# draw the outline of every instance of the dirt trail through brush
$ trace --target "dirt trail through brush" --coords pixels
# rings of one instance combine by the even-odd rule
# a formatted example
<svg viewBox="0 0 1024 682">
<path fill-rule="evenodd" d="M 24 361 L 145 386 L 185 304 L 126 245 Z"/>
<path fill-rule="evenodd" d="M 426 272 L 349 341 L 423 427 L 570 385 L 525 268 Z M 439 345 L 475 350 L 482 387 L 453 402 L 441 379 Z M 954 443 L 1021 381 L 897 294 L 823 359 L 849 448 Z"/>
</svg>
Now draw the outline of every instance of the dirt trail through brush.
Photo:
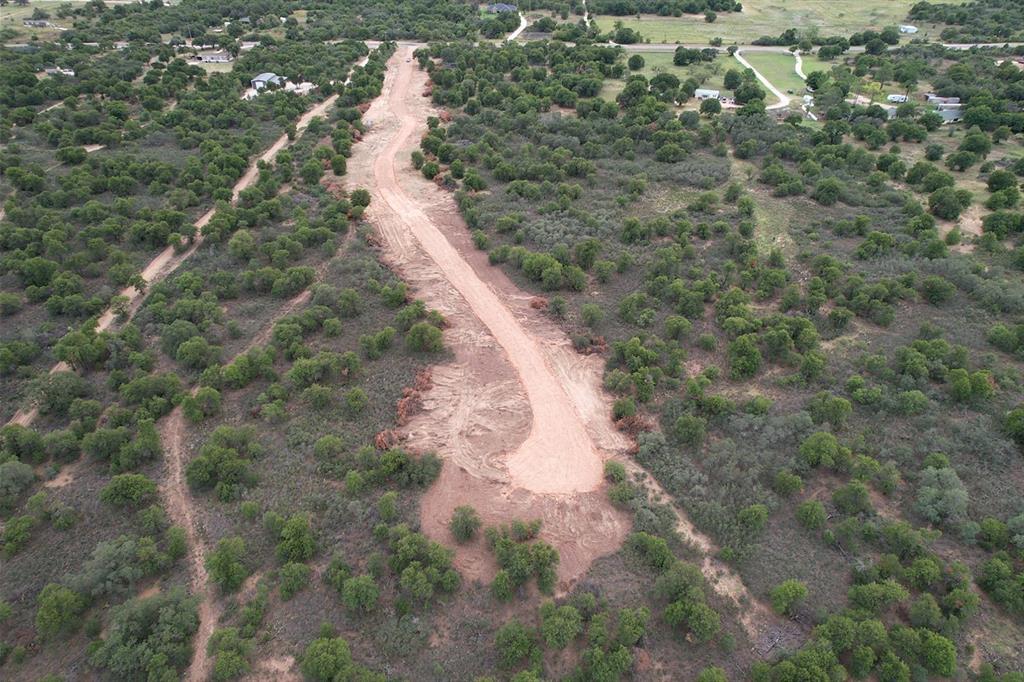
<svg viewBox="0 0 1024 682">
<path fill-rule="evenodd" d="M 202 229 L 212 218 L 217 209 L 211 208 L 194 223 L 196 235 L 187 249 L 179 253 L 173 246 L 169 246 L 159 253 L 141 272 L 141 278 L 148 286 L 162 281 L 194 254 L 203 241 Z M 236 203 L 242 191 L 250 187 L 258 179 L 260 162 L 271 163 L 279 152 L 292 143 L 286 133 L 280 137 L 261 155 L 252 161 L 246 171 L 233 187 L 231 204 Z M 296 129 L 300 134 L 315 117 L 321 117 L 334 103 L 339 95 L 334 94 L 305 112 L 296 123 Z M 125 307 L 129 318 L 135 314 L 143 299 L 143 292 L 130 285 L 120 291 L 119 295 L 128 301 Z M 26 407 L 18 410 L 7 423 L 28 426 L 38 417 L 37 407 Z M 117 318 L 114 308 L 108 308 L 97 321 L 96 333 L 108 330 Z M 49 374 L 72 370 L 66 362 L 58 362 L 50 369 Z M 369 57 L 365 57 L 356 66 L 361 67 L 367 63 Z M 351 81 L 351 71 L 344 83 Z"/>
<path fill-rule="evenodd" d="M 426 129 L 426 117 L 437 114 L 426 97 L 427 77 L 410 59 L 414 48 L 404 47 L 392 58 L 382 94 L 362 117 L 369 129 L 349 163 L 349 179 L 370 182 L 373 199 L 366 215 L 383 235 L 385 256 L 429 306 L 439 309 L 451 324 L 445 339 L 455 361 L 432 368 L 432 388 L 422 396 L 422 410 L 401 429 L 408 447 L 439 452 L 444 460 L 441 476 L 421 500 L 421 526 L 434 538 L 453 545 L 447 525 L 455 506 L 474 505 L 487 525 L 537 517 L 543 521 L 541 537 L 560 550 L 559 591 L 568 591 L 598 557 L 616 551 L 630 528 L 630 518 L 611 506 L 601 479 L 603 461 L 612 457 L 626 463 L 636 474 L 644 473 L 627 455 L 631 443 L 610 421 L 610 401 L 602 389 L 603 361 L 597 356 L 579 356 L 561 330 L 530 305 L 533 297 L 520 291 L 501 269 L 489 265 L 485 252 L 477 250 L 450 194 L 441 190 L 412 169 L 409 158 Z M 736 573 L 714 558 L 716 547 L 674 507 L 679 519 L 677 532 L 707 556 L 702 567 L 715 589 L 738 605 L 742 623 L 757 647 L 800 640 L 799 626 L 778 617 L 751 596 Z M 456 565 L 467 578 L 489 580 L 497 568 L 482 541 L 456 547 Z M 672 500 L 646 475 L 649 492 L 663 501 Z"/>
</svg>

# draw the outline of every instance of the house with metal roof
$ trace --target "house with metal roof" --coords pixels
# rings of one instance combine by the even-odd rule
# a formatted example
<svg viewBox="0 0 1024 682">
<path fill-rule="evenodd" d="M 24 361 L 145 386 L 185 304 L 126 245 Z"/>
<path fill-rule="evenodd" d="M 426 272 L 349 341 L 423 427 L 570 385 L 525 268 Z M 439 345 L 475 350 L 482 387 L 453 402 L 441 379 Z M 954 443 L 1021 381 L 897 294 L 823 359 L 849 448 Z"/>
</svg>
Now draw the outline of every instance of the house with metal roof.
<svg viewBox="0 0 1024 682">
<path fill-rule="evenodd" d="M 518 11 L 517 6 L 505 3 L 496 3 L 487 5 L 486 11 L 491 14 L 506 13 L 513 13 Z"/>
<path fill-rule="evenodd" d="M 698 88 L 694 91 L 694 95 L 698 100 L 713 99 L 720 99 L 720 90 Z"/>
<path fill-rule="evenodd" d="M 251 87 L 255 90 L 259 91 L 268 87 L 281 87 L 285 84 L 285 79 L 271 72 L 264 72 L 251 79 Z"/>
<path fill-rule="evenodd" d="M 229 63 L 233 60 L 233 56 L 229 53 L 225 51 L 219 51 L 215 52 L 201 53 L 199 56 L 201 61 L 205 63 Z"/>
</svg>

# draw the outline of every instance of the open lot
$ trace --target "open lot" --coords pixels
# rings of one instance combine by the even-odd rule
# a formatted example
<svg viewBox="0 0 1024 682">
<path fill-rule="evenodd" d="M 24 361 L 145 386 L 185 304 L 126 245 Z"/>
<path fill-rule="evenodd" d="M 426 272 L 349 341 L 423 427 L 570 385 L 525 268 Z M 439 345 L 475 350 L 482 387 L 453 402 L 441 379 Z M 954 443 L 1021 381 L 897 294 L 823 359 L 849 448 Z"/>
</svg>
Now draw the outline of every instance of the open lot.
<svg viewBox="0 0 1024 682">
<path fill-rule="evenodd" d="M 711 63 L 704 63 L 685 66 L 676 66 L 673 62 L 673 54 L 664 52 L 638 52 L 645 60 L 644 68 L 629 74 L 638 73 L 649 79 L 661 73 L 671 73 L 683 81 L 689 78 L 694 78 L 704 87 L 725 91 L 723 81 L 725 72 L 734 66 L 734 61 L 724 56 Z M 624 81 L 606 80 L 600 95 L 607 99 L 614 99 L 624 86 Z"/>
<path fill-rule="evenodd" d="M 904 21 L 915 0 L 864 0 L 839 10 L 831 0 L 747 0 L 741 13 L 718 13 L 715 23 L 707 23 L 702 15 L 686 15 L 677 18 L 648 15 L 625 17 L 600 15 L 595 18 L 601 30 L 610 30 L 616 21 L 621 21 L 625 26 L 639 31 L 649 42 L 707 42 L 716 37 L 722 37 L 726 43 L 744 44 L 764 35 L 777 35 L 789 28 L 797 28 L 801 30 L 818 29 L 821 33 L 846 35 L 871 28 L 878 29 Z"/>
<path fill-rule="evenodd" d="M 763 75 L 774 85 L 785 93 L 798 94 L 804 90 L 804 82 L 797 74 L 795 70 L 795 58 L 789 53 L 743 52 L 743 56 Z"/>
</svg>

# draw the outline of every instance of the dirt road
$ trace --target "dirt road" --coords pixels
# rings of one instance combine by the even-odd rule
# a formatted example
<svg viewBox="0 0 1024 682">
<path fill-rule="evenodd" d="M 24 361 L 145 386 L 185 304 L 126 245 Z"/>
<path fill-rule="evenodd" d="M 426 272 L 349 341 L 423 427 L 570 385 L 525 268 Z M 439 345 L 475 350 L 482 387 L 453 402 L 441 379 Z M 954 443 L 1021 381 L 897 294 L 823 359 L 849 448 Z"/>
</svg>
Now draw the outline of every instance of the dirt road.
<svg viewBox="0 0 1024 682">
<path fill-rule="evenodd" d="M 629 518 L 608 503 L 602 480 L 603 461 L 624 453 L 630 443 L 612 427 L 601 387 L 601 361 L 576 355 L 563 333 L 529 306 L 530 299 L 471 245 L 468 232 L 450 196 L 412 170 L 408 157 L 426 128 L 426 118 L 432 111 L 423 93 L 427 77 L 410 60 L 413 48 L 402 47 L 392 60 L 382 94 L 362 117 L 369 130 L 350 161 L 348 177 L 359 183 L 370 181 L 373 198 L 367 215 L 384 237 L 386 257 L 429 305 L 442 311 L 452 325 L 445 337 L 456 361 L 433 369 L 433 387 L 424 397 L 424 411 L 404 427 L 408 447 L 437 451 L 446 460 L 439 480 L 421 500 L 422 526 L 431 536 L 451 544 L 446 525 L 455 506 L 472 504 L 488 524 L 540 517 L 543 523 L 541 537 L 560 549 L 559 584 L 565 590 L 600 556 L 616 550 L 629 530 Z M 458 548 L 456 563 L 466 577 L 488 579 L 496 569 L 482 542 Z"/>
<path fill-rule="evenodd" d="M 147 286 L 162 281 L 195 253 L 203 241 L 202 229 L 212 218 L 217 209 L 211 208 L 195 221 L 196 235 L 187 249 L 179 253 L 170 245 L 161 252 L 141 271 L 141 277 Z M 241 193 L 255 182 L 258 177 L 260 162 L 271 163 L 280 151 L 290 145 L 289 135 L 285 134 L 280 137 L 261 155 L 252 161 L 244 174 L 235 184 L 232 191 L 232 203 L 236 203 Z M 338 95 L 332 95 L 305 112 L 296 123 L 297 134 L 304 131 L 313 118 L 323 116 L 336 101 Z M 121 290 L 118 294 L 127 300 L 128 317 L 133 316 L 144 299 L 143 293 L 131 285 Z M 18 410 L 7 423 L 28 426 L 39 416 L 36 407 L 27 407 Z M 117 318 L 113 308 L 108 308 L 99 318 L 96 327 L 97 333 L 107 330 Z M 72 370 L 65 362 L 58 362 L 50 369 L 49 374 Z M 356 66 L 365 66 L 370 57 L 364 57 Z M 350 83 L 352 70 L 344 82 Z"/>
<path fill-rule="evenodd" d="M 408 448 L 437 451 L 445 460 L 440 478 L 421 499 L 421 523 L 426 533 L 456 549 L 456 566 L 469 579 L 490 580 L 497 568 L 482 542 L 456 546 L 446 527 L 455 506 L 473 505 L 488 525 L 538 517 L 543 521 L 541 537 L 560 550 L 559 590 L 568 591 L 598 557 L 616 551 L 630 528 L 630 519 L 609 505 L 600 474 L 605 459 L 618 458 L 638 474 L 644 473 L 626 454 L 631 443 L 612 426 L 609 398 L 602 389 L 603 363 L 597 356 L 579 356 L 559 328 L 530 306 L 531 296 L 520 291 L 501 269 L 489 265 L 486 254 L 476 248 L 451 196 L 413 170 L 408 158 L 426 129 L 426 116 L 436 114 L 423 94 L 427 76 L 408 60 L 414 47 L 403 47 L 392 60 L 382 94 L 362 118 L 369 128 L 349 164 L 349 179 L 372 179 L 369 218 L 384 236 L 385 256 L 429 306 L 439 309 L 451 323 L 445 341 L 456 357 L 453 362 L 433 368 L 433 386 L 423 398 L 423 410 L 402 429 Z M 778 617 L 750 594 L 735 571 L 715 558 L 718 549 L 676 508 L 678 533 L 706 555 L 702 567 L 713 588 L 738 606 L 740 620 L 756 648 L 781 639 L 790 644 L 801 639 L 799 627 Z M 661 501 L 672 499 L 645 475 L 650 492 Z"/>
</svg>

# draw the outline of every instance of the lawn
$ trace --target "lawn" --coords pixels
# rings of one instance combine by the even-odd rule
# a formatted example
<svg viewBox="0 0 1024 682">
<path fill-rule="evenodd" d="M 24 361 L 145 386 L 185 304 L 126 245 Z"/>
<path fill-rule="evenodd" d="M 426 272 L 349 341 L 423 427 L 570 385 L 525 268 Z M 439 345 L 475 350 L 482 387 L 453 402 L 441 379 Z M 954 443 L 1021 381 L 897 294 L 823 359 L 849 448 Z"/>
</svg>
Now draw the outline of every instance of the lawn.
<svg viewBox="0 0 1024 682">
<path fill-rule="evenodd" d="M 682 82 L 688 78 L 693 77 L 704 87 L 725 91 L 723 83 L 724 74 L 732 65 L 730 60 L 724 57 L 710 63 L 704 63 L 685 66 L 676 66 L 673 62 L 673 57 L 672 53 L 656 52 L 638 52 L 644 58 L 645 64 L 643 68 L 635 72 L 628 72 L 629 74 L 638 73 L 650 79 L 660 73 L 670 73 L 678 77 Z M 624 86 L 624 81 L 606 80 L 600 95 L 607 99 L 614 99 Z"/>
<path fill-rule="evenodd" d="M 808 29 L 816 28 L 825 34 L 847 35 L 870 28 L 878 29 L 904 21 L 909 10 L 917 0 L 864 0 L 855 2 L 851 0 L 745 0 L 742 13 L 718 13 L 715 23 L 707 23 L 702 15 L 685 15 L 678 18 L 649 15 L 626 17 L 600 15 L 595 18 L 601 30 L 610 30 L 616 21 L 622 21 L 625 26 L 636 29 L 649 41 L 670 43 L 681 42 L 706 43 L 715 37 L 722 37 L 726 43 L 746 44 L 763 35 L 775 36 L 790 28 Z"/>
<path fill-rule="evenodd" d="M 841 59 L 831 61 L 819 59 L 816 55 L 808 54 L 801 54 L 803 65 L 803 70 L 806 75 L 816 71 L 830 72 L 833 67 L 842 63 Z"/>
<path fill-rule="evenodd" d="M 801 94 L 805 88 L 804 81 L 795 73 L 795 59 L 790 53 L 743 52 L 743 56 L 747 61 L 776 87 L 784 92 L 792 94 Z"/>
</svg>

